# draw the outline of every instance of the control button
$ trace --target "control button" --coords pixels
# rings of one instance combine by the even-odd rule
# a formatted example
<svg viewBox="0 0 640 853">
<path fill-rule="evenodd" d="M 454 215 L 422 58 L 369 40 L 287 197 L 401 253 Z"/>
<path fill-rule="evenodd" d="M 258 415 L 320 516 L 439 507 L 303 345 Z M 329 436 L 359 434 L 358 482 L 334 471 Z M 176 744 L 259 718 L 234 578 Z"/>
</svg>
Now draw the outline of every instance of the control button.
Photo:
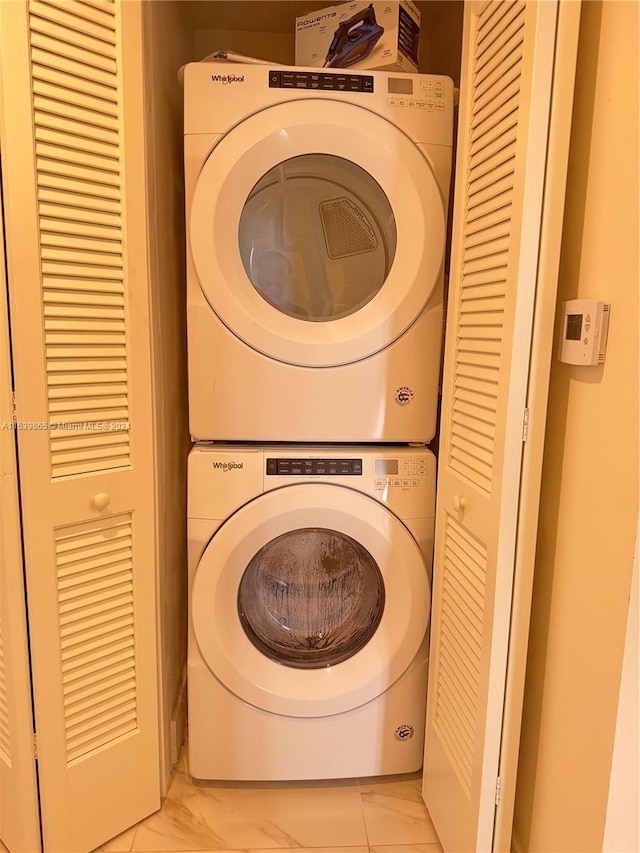
<svg viewBox="0 0 640 853">
<path fill-rule="evenodd" d="M 418 103 L 417 101 L 417 107 L 420 108 L 426 108 L 427 104 L 423 101 L 419 101 Z"/>
<path fill-rule="evenodd" d="M 586 346 L 588 343 L 588 337 L 585 337 L 583 341 L 583 344 Z"/>
<path fill-rule="evenodd" d="M 401 485 L 401 481 L 398 479 L 394 479 L 391 484 L 397 487 Z"/>
<path fill-rule="evenodd" d="M 397 100 L 394 98 L 389 98 L 388 100 L 388 104 L 391 106 L 397 106 Z"/>
<path fill-rule="evenodd" d="M 591 319 L 590 314 L 587 314 L 585 318 L 585 321 L 589 323 L 591 322 Z"/>
<path fill-rule="evenodd" d="M 401 106 L 406 106 L 406 101 L 403 99 L 399 99 L 398 101 L 398 105 Z"/>
<path fill-rule="evenodd" d="M 408 480 L 403 480 L 402 482 L 402 486 L 406 488 L 408 488 L 410 485 L 410 481 Z"/>
<path fill-rule="evenodd" d="M 370 76 L 363 76 L 362 79 L 362 92 L 373 93 L 374 89 L 374 78 Z"/>
<path fill-rule="evenodd" d="M 269 86 L 279 88 L 281 84 L 280 79 L 280 72 L 274 71 L 269 72 Z"/>
<path fill-rule="evenodd" d="M 589 332 L 590 326 L 591 324 L 587 322 L 585 324 L 585 331 L 588 332 Z"/>
<path fill-rule="evenodd" d="M 385 482 L 383 479 L 377 479 L 374 481 L 374 485 L 376 489 L 380 489 L 384 488 Z"/>
</svg>

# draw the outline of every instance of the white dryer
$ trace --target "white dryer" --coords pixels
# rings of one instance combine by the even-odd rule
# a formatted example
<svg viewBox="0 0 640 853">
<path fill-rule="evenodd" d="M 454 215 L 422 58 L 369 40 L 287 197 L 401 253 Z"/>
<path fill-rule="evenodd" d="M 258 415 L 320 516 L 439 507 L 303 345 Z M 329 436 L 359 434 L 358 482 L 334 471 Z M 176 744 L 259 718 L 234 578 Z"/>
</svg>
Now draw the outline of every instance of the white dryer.
<svg viewBox="0 0 640 853">
<path fill-rule="evenodd" d="M 188 665 L 190 771 L 196 778 L 238 780 L 318 779 L 414 772 L 422 765 L 427 675 L 427 652 L 435 494 L 435 459 L 428 450 L 409 448 L 197 445 L 190 454 L 188 476 L 189 618 Z"/>
<path fill-rule="evenodd" d="M 190 430 L 196 439 L 263 441 L 402 442 L 431 440 L 435 431 L 442 330 L 442 289 L 448 189 L 451 175 L 453 87 L 450 78 L 382 72 L 351 73 L 269 66 L 193 63 L 185 68 L 185 163 L 188 246 L 187 274 Z"/>
</svg>

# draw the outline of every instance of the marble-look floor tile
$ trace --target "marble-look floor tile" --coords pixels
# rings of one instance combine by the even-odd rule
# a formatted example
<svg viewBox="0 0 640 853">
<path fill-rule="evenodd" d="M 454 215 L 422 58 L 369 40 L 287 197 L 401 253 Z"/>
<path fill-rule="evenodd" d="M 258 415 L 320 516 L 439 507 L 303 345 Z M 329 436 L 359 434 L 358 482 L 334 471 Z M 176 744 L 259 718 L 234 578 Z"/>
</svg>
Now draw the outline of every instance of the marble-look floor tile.
<svg viewBox="0 0 640 853">
<path fill-rule="evenodd" d="M 376 845 L 369 848 L 370 853 L 443 853 L 443 848 L 438 842 L 424 844 L 394 845 Z"/>
<path fill-rule="evenodd" d="M 132 850 L 147 853 L 159 851 L 250 850 L 270 850 L 311 847 L 355 847 L 368 845 L 358 786 L 353 784 L 332 786 L 316 785 L 269 786 L 194 784 L 184 772 L 176 772 L 167 797 L 161 810 L 143 821 L 138 827 Z"/>
<path fill-rule="evenodd" d="M 405 779 L 396 779 L 389 781 L 383 779 L 360 783 L 364 817 L 370 846 L 399 845 L 409 845 L 412 850 L 418 844 L 438 843 L 438 838 L 421 796 L 421 782 L 419 777 Z"/>
<path fill-rule="evenodd" d="M 266 848 L 259 849 L 253 848 L 233 849 L 221 850 L 217 848 L 202 849 L 186 851 L 182 851 L 182 853 L 291 853 L 291 848 Z M 324 847 L 320 848 L 316 847 L 295 848 L 296 853 L 369 853 L 370 848 L 366 846 L 348 846 L 346 847 Z M 163 853 L 163 851 L 157 851 L 153 850 L 146 853 Z M 419 853 L 419 849 L 416 848 L 409 853 Z"/>
<path fill-rule="evenodd" d="M 96 849 L 95 853 L 129 853 L 132 849 L 133 843 L 137 828 L 137 826 L 134 826 L 105 843 Z"/>
</svg>

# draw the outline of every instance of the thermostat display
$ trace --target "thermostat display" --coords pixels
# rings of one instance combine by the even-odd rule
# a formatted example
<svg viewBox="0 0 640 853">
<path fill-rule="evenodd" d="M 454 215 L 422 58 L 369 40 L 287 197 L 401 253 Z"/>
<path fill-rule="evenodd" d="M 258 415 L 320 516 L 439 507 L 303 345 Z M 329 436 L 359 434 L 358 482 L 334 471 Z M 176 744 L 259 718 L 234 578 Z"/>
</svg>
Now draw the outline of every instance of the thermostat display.
<svg viewBox="0 0 640 853">
<path fill-rule="evenodd" d="M 567 340 L 580 340 L 581 338 L 583 315 L 581 314 L 569 314 L 567 320 L 567 331 L 566 336 Z"/>
<path fill-rule="evenodd" d="M 564 303 L 563 318 L 561 330 L 560 352 L 559 359 L 566 363 L 577 365 L 595 365 L 604 363 L 608 331 L 610 304 L 595 300 L 572 300 Z"/>
</svg>

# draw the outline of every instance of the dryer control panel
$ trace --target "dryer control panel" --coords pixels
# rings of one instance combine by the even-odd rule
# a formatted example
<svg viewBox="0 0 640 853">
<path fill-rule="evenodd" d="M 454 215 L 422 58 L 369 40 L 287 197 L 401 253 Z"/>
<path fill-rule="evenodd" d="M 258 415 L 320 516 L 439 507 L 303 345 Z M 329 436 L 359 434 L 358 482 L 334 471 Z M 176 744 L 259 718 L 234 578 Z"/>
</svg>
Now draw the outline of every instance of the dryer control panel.
<svg viewBox="0 0 640 853">
<path fill-rule="evenodd" d="M 320 73 L 297 71 L 270 70 L 269 75 L 269 88 L 278 88 L 307 89 L 325 91 L 341 91 L 373 93 L 374 89 L 374 79 L 372 75 L 366 75 L 342 73 Z"/>
<path fill-rule="evenodd" d="M 322 458 L 318 459 L 308 458 L 267 458 L 266 465 L 266 475 L 293 476 L 361 476 L 363 472 L 362 459 L 350 458 Z"/>
</svg>

